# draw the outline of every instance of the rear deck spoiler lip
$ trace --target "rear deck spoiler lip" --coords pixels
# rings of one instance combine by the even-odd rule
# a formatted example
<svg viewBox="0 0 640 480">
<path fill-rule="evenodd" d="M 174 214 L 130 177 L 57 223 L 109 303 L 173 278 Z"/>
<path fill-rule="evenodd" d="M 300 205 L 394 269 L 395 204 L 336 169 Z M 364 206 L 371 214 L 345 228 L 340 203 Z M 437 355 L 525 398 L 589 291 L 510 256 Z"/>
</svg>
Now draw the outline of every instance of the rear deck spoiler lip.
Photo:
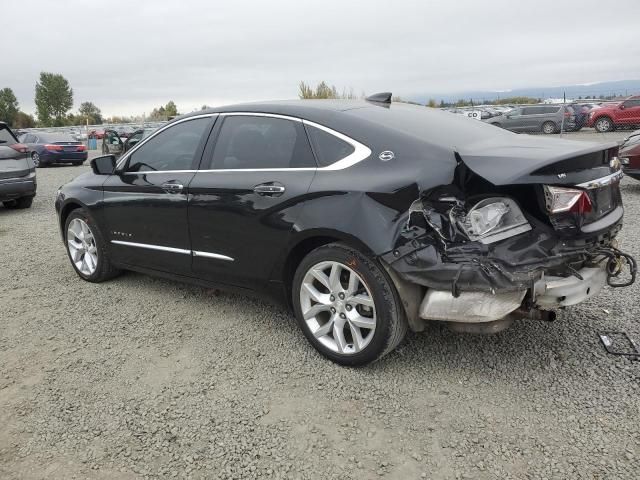
<svg viewBox="0 0 640 480">
<path fill-rule="evenodd" d="M 576 185 L 576 187 L 587 189 L 594 189 L 603 187 L 620 181 L 624 175 L 623 170 L 619 170 L 606 176 Z"/>
<path fill-rule="evenodd" d="M 538 183 L 543 180 L 543 176 L 533 175 L 534 171 L 564 160 L 595 152 L 618 148 L 619 144 L 614 141 L 599 143 L 531 138 L 527 135 L 523 135 L 519 141 L 506 143 L 501 142 L 497 143 L 491 139 L 487 141 L 466 145 L 455 150 L 467 167 L 476 174 L 495 185 L 503 185 L 529 183 Z"/>
</svg>

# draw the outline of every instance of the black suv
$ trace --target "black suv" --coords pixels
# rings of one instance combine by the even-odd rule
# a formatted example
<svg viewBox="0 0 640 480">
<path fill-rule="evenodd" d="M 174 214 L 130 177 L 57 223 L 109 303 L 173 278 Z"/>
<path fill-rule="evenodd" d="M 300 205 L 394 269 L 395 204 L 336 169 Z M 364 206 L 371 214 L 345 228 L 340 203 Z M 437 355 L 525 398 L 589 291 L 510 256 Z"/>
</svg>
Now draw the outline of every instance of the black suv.
<svg viewBox="0 0 640 480">
<path fill-rule="evenodd" d="M 5 123 L 0 122 L 0 200 L 6 208 L 29 208 L 36 193 L 36 174 L 35 167 L 30 157 L 28 148 L 20 143 Z"/>
</svg>

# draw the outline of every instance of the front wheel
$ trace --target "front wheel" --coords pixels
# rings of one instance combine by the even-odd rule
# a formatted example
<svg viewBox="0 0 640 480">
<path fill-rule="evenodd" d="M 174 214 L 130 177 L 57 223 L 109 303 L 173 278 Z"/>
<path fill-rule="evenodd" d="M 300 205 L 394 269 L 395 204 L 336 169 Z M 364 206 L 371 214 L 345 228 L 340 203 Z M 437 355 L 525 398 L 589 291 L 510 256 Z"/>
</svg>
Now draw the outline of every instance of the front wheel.
<svg viewBox="0 0 640 480">
<path fill-rule="evenodd" d="M 613 122 L 609 118 L 605 117 L 604 117 L 598 119 L 595 123 L 594 127 L 597 132 L 602 133 L 608 132 L 613 130 L 614 128 Z"/>
<path fill-rule="evenodd" d="M 117 275 L 120 271 L 112 266 L 107 251 L 105 242 L 96 224 L 84 209 L 76 209 L 71 212 L 65 221 L 65 240 L 68 256 L 76 273 L 83 279 L 90 282 L 99 283 Z"/>
<path fill-rule="evenodd" d="M 407 330 L 407 322 L 394 285 L 379 265 L 372 259 L 356 250 L 341 244 L 331 244 L 316 249 L 306 256 L 300 264 L 294 277 L 292 292 L 294 310 L 297 321 L 307 339 L 322 355 L 339 364 L 347 366 L 360 366 L 373 362 L 393 350 L 403 339 Z"/>
<path fill-rule="evenodd" d="M 41 166 L 40 161 L 40 157 L 38 153 L 37 152 L 33 152 L 31 155 L 32 159 L 33 162 L 35 167 L 39 167 Z"/>
</svg>

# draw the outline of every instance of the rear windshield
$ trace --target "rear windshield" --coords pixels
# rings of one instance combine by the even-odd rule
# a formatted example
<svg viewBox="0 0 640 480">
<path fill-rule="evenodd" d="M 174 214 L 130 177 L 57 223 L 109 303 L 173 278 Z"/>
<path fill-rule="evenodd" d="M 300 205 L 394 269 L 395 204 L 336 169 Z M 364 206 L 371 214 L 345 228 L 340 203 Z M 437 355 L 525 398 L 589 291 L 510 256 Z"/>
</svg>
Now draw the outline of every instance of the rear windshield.
<svg viewBox="0 0 640 480">
<path fill-rule="evenodd" d="M 0 144 L 5 145 L 12 145 L 17 143 L 17 141 L 10 131 L 4 126 L 0 126 Z"/>
<path fill-rule="evenodd" d="M 71 136 L 67 134 L 55 134 L 43 133 L 38 135 L 39 143 L 54 143 L 63 142 L 67 143 L 68 142 L 79 143 L 76 139 Z"/>
</svg>

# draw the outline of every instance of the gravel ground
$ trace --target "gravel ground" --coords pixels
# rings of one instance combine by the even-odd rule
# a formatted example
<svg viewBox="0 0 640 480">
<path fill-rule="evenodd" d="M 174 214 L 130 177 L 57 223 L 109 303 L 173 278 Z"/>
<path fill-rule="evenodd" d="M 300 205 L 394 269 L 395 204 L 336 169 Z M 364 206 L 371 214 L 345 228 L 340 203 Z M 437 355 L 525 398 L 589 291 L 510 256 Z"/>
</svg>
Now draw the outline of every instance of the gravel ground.
<svg viewBox="0 0 640 480">
<path fill-rule="evenodd" d="M 130 273 L 100 286 L 81 281 L 72 270 L 59 237 L 52 201 L 57 187 L 89 168 L 85 166 L 39 169 L 39 191 L 32 209 L 23 211 L 0 210 L 0 478 L 145 478 L 438 479 L 564 479 L 568 478 L 637 479 L 640 468 L 640 363 L 605 354 L 596 334 L 601 329 L 625 330 L 640 342 L 640 284 L 626 289 L 606 289 L 598 298 L 560 313 L 554 324 L 524 320 L 494 337 L 454 334 L 435 325 L 419 336 L 411 333 L 399 349 L 370 368 L 343 369 L 323 359 L 307 344 L 288 310 L 255 300 Z M 621 236 L 621 246 L 640 259 L 640 183 L 625 178 L 622 185 L 627 222 Z"/>
</svg>

